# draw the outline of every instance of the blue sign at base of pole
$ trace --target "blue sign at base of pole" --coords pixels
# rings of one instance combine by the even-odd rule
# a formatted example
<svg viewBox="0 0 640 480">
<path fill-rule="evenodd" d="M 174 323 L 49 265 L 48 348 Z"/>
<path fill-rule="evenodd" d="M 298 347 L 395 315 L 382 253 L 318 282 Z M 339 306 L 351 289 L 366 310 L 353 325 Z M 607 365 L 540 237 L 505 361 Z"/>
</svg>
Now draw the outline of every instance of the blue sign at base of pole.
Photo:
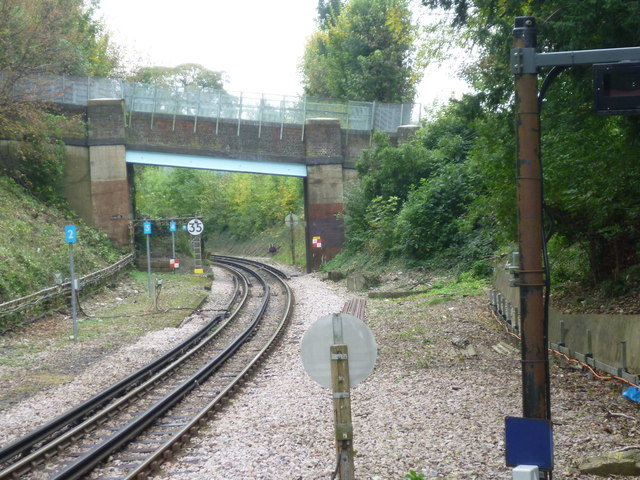
<svg viewBox="0 0 640 480">
<path fill-rule="evenodd" d="M 506 465 L 510 467 L 515 467 L 519 465 L 533 465 L 538 467 L 543 470 L 553 470 L 554 463 L 553 458 L 553 438 L 551 422 L 545 419 L 512 417 L 505 417 L 505 443 Z"/>
<path fill-rule="evenodd" d="M 65 242 L 68 243 L 77 243 L 77 233 L 76 226 L 74 225 L 68 225 L 64 227 L 65 231 Z"/>
</svg>

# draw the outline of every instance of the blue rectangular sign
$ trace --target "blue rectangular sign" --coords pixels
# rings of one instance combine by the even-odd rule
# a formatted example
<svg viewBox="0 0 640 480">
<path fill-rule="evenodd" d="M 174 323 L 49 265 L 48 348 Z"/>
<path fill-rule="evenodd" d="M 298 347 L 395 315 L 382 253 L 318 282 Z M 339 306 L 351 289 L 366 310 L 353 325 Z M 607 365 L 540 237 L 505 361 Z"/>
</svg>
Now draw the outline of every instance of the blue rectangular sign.
<svg viewBox="0 0 640 480">
<path fill-rule="evenodd" d="M 64 227 L 65 229 L 65 242 L 68 243 L 77 243 L 77 233 L 76 226 L 74 225 L 68 225 Z"/>
<path fill-rule="evenodd" d="M 507 466 L 530 465 L 534 465 L 544 470 L 553 470 L 554 465 L 553 454 L 553 439 L 551 423 L 547 420 L 532 418 L 506 417 L 505 422 L 505 438 L 506 462 Z"/>
<path fill-rule="evenodd" d="M 143 223 L 143 233 L 146 235 L 151 235 L 152 231 L 152 223 L 147 221 Z"/>
<path fill-rule="evenodd" d="M 176 222 L 172 221 L 171 221 L 169 225 L 170 227 L 170 232 L 175 232 L 176 230 Z"/>
</svg>

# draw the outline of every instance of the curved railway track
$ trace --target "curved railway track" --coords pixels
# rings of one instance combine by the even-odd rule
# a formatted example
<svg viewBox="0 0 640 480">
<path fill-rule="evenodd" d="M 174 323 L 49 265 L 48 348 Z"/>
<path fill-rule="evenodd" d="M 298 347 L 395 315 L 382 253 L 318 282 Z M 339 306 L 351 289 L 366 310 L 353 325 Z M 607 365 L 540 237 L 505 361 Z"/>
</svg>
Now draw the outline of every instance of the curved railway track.
<svg viewBox="0 0 640 480">
<path fill-rule="evenodd" d="M 227 269 L 236 279 L 236 288 L 227 308 L 228 313 L 214 317 L 201 331 L 156 361 L 34 432 L 0 449 L 0 480 L 23 478 L 71 479 L 82 478 L 144 478 L 182 446 L 205 420 L 215 413 L 223 402 L 254 369 L 276 343 L 292 312 L 293 297 L 282 272 L 257 262 L 215 256 L 216 265 Z"/>
</svg>

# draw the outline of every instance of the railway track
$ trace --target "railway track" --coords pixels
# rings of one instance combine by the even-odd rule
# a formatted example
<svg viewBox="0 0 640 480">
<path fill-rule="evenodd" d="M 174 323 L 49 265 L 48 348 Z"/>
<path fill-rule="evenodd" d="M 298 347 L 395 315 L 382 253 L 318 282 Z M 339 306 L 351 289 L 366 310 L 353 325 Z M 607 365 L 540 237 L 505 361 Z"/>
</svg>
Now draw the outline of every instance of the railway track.
<svg viewBox="0 0 640 480">
<path fill-rule="evenodd" d="M 255 368 L 268 351 L 275 345 L 291 314 L 293 302 L 292 293 L 284 280 L 287 276 L 268 266 L 226 257 L 215 257 L 216 264 L 230 272 L 236 280 L 236 288 L 227 308 L 228 313 L 214 317 L 202 330 L 161 358 L 34 432 L 0 449 L 0 480 L 20 478 L 55 479 L 98 478 L 107 479 L 144 478 L 183 445 L 211 415 L 217 411 L 222 403 Z"/>
</svg>

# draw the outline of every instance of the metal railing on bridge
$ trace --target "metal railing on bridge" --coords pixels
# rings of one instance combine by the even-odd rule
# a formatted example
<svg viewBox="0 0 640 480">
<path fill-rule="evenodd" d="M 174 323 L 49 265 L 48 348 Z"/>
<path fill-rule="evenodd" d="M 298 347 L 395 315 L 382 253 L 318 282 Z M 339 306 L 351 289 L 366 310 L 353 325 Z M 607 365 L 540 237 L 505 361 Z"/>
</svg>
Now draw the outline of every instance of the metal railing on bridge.
<svg viewBox="0 0 640 480">
<path fill-rule="evenodd" d="M 336 118 L 340 120 L 342 128 L 349 130 L 372 131 L 377 130 L 394 133 L 400 125 L 418 124 L 421 119 L 421 105 L 412 103 L 389 104 L 373 102 L 342 101 L 309 97 L 238 93 L 199 87 L 180 87 L 176 88 L 129 82 L 112 78 L 55 76 L 51 75 L 33 75 L 19 81 L 13 86 L 13 96 L 17 99 L 76 105 L 86 105 L 89 99 L 110 98 L 124 98 L 127 113 L 140 112 L 155 114 L 163 114 L 231 120 L 242 122 L 289 124 L 303 125 L 310 118 Z"/>
</svg>

